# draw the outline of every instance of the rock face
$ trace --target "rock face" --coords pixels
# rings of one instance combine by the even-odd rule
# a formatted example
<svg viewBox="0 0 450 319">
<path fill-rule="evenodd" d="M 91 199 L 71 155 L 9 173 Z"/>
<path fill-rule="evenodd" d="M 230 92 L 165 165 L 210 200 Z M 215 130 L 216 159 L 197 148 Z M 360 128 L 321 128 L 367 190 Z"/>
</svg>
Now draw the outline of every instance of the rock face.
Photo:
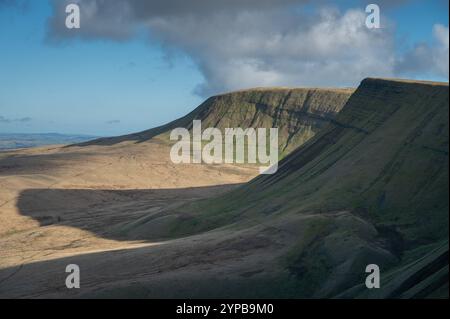
<svg viewBox="0 0 450 319">
<path fill-rule="evenodd" d="M 211 97 L 193 111 L 184 117 L 162 126 L 142 132 L 130 135 L 113 138 L 102 139 L 79 145 L 101 144 L 108 145 L 128 141 L 142 142 L 158 136 L 167 140 L 171 130 L 178 127 L 192 129 L 192 120 L 202 120 L 202 128 L 213 127 L 223 130 L 227 128 L 266 128 L 277 127 L 279 131 L 279 147 L 281 155 L 285 155 L 308 140 L 334 119 L 354 91 L 353 89 L 294 89 L 275 88 L 271 89 L 255 89 L 235 92 Z"/>
<path fill-rule="evenodd" d="M 280 258 L 278 284 L 287 288 L 282 292 L 290 291 L 289 297 L 331 297 L 335 296 L 356 297 L 448 296 L 448 276 L 440 274 L 448 268 L 448 257 L 449 178 L 448 174 L 449 108 L 448 84 L 378 79 L 365 79 L 336 118 L 319 133 L 281 161 L 277 174 L 267 176 L 260 176 L 236 190 L 217 198 L 196 203 L 174 213 L 174 220 L 157 236 L 180 237 L 226 227 L 239 228 L 263 224 L 294 237 L 294 243 Z M 375 293 L 357 287 L 365 278 L 365 267 L 369 264 L 378 264 L 383 272 L 384 287 Z M 404 271 L 403 277 L 396 276 Z M 274 269 L 271 278 L 276 277 Z"/>
</svg>

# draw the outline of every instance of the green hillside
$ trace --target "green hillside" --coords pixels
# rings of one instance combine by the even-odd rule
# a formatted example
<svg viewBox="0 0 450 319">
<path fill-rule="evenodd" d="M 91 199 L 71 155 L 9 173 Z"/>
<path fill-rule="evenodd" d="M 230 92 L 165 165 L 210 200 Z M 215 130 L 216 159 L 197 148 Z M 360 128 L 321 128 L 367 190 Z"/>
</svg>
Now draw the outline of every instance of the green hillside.
<svg viewBox="0 0 450 319">
<path fill-rule="evenodd" d="M 281 161 L 277 174 L 266 176 L 260 176 L 236 190 L 217 198 L 196 202 L 163 216 L 151 216 L 121 230 L 129 234 L 135 232 L 147 234 L 149 239 L 172 238 L 186 236 L 221 228 L 240 230 L 259 225 L 268 225 L 277 231 L 289 234 L 290 242 L 265 283 L 267 290 L 275 284 L 282 297 L 381 297 L 448 296 L 448 162 L 448 102 L 448 84 L 378 79 L 365 79 L 338 116 L 316 135 Z M 364 276 L 365 264 L 378 264 L 384 273 L 383 289 L 374 292 L 359 288 Z"/>
<path fill-rule="evenodd" d="M 345 104 L 350 96 L 355 90 L 351 89 L 301 89 L 274 88 L 270 89 L 254 89 L 229 93 L 212 97 L 207 100 L 186 116 L 162 126 L 135 134 L 110 138 L 105 138 L 79 145 L 83 146 L 90 145 L 109 145 L 129 141 L 144 142 L 153 138 L 158 138 L 169 142 L 170 131 L 179 127 L 191 129 L 193 120 L 201 120 L 203 129 L 210 127 L 218 128 L 223 132 L 225 128 L 270 128 L 275 127 L 279 129 L 279 148 L 281 155 L 285 155 L 312 137 L 330 122 L 335 117 Z"/>
</svg>

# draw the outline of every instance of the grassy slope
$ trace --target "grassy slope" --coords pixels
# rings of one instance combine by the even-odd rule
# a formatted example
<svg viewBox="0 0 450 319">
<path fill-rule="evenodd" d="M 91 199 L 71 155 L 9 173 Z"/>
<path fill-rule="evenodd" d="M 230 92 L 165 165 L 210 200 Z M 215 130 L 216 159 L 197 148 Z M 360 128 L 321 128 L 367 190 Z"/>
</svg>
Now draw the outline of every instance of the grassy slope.
<svg viewBox="0 0 450 319">
<path fill-rule="evenodd" d="M 395 293 L 387 293 L 383 296 L 399 297 L 408 295 L 406 291 L 415 287 L 420 291 L 409 295 L 448 295 L 448 290 L 442 288 L 442 276 L 437 279 L 435 270 L 447 266 L 440 261 L 437 266 L 432 266 L 443 251 L 425 256 L 432 248 L 441 245 L 448 255 L 448 150 L 448 85 L 375 79 L 365 79 L 337 118 L 321 132 L 282 161 L 278 173 L 271 176 L 261 176 L 237 190 L 215 199 L 197 202 L 165 218 L 165 222 L 149 219 L 140 226 L 143 232 L 155 222 L 159 222 L 157 231 L 148 235 L 152 237 L 181 237 L 222 227 L 243 228 L 260 223 L 266 223 L 297 236 L 297 241 L 279 262 L 277 284 L 284 297 L 333 297 L 348 291 L 346 297 L 368 297 L 354 286 L 364 281 L 365 273 L 360 271 L 369 263 L 378 263 L 383 271 L 400 271 L 411 268 L 409 263 L 424 259 L 422 269 L 432 269 L 418 273 L 414 268 L 405 283 L 395 283 L 395 276 L 385 278 Z M 375 297 L 384 295 L 379 291 Z"/>
<path fill-rule="evenodd" d="M 214 127 L 219 129 L 223 132 L 225 128 L 264 128 L 279 127 L 280 155 L 285 155 L 312 137 L 332 120 L 342 108 L 354 90 L 350 89 L 295 89 L 273 88 L 271 89 L 255 89 L 235 92 L 211 97 L 193 111 L 184 117 L 162 126 L 142 132 L 130 135 L 112 138 L 105 138 L 80 145 L 89 145 L 93 144 L 108 145 L 129 141 L 143 142 L 152 138 L 156 138 L 168 142 L 171 129 L 181 127 L 191 129 L 193 119 L 202 120 L 202 128 Z"/>
</svg>

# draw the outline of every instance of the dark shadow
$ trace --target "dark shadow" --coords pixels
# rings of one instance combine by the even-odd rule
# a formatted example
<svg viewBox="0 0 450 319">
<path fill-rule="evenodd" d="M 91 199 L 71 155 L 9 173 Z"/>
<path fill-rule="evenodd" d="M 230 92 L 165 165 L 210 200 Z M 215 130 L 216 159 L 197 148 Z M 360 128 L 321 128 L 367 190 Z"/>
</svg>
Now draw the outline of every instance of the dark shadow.
<svg viewBox="0 0 450 319">
<path fill-rule="evenodd" d="M 244 250 L 237 250 L 232 244 L 229 248 L 229 237 L 225 237 L 219 241 L 210 237 L 195 237 L 188 240 L 159 243 L 147 247 L 88 253 L 43 261 L 28 263 L 0 270 L 0 298 L 146 298 L 251 298 L 296 297 L 292 295 L 282 296 L 291 292 L 285 289 L 274 279 L 262 280 L 257 276 L 262 270 L 265 263 L 257 263 L 258 259 L 252 261 L 252 256 Z M 65 272 L 66 265 L 75 264 L 80 268 L 80 289 L 67 289 L 65 281 L 69 274 Z M 225 276 L 224 271 L 230 271 L 227 267 L 234 266 L 233 274 Z M 251 252 L 257 255 L 264 252 L 265 246 Z M 240 236 L 237 240 L 245 243 L 250 238 Z M 259 270 L 248 273 L 249 262 L 252 268 Z M 217 242 L 222 242 L 219 253 L 217 253 Z"/>
<path fill-rule="evenodd" d="M 230 244 L 231 234 L 217 241 L 211 236 L 200 237 L 196 236 L 185 240 L 154 244 L 148 247 L 89 253 L 36 262 L 0 269 L 0 298 L 175 298 L 179 299 L 194 298 L 243 298 L 247 299 L 296 298 L 312 298 L 313 294 L 305 296 L 304 292 L 291 284 L 292 277 L 273 276 L 272 251 L 264 256 L 266 249 L 265 243 L 248 253 L 245 249 L 238 250 Z M 365 294 L 363 298 L 448 298 L 448 241 L 425 253 L 421 258 L 412 261 L 379 289 L 375 289 Z M 68 275 L 65 270 L 68 264 L 76 264 L 80 270 L 80 289 L 67 289 L 65 282 Z M 353 299 L 362 292 L 367 292 L 367 288 L 359 280 L 353 283 L 355 286 L 334 297 L 348 299 Z M 244 243 L 250 240 L 250 236 L 235 235 L 235 240 Z M 263 256 L 261 260 L 253 256 Z"/>
<path fill-rule="evenodd" d="M 149 233 L 138 224 L 141 219 L 143 224 L 154 219 L 163 219 L 171 214 L 171 209 L 177 208 L 196 200 L 213 197 L 233 189 L 242 184 L 230 184 L 215 186 L 173 189 L 135 190 L 104 190 L 82 189 L 30 189 L 22 191 L 17 200 L 17 207 L 22 215 L 30 217 L 39 222 L 40 226 L 58 225 L 74 227 L 91 232 L 100 237 L 117 240 L 155 240 L 155 232 Z"/>
<path fill-rule="evenodd" d="M 42 173 L 60 168 L 64 166 L 69 166 L 78 159 L 83 158 L 87 160 L 91 155 L 95 155 L 95 153 L 86 152 L 79 154 L 72 152 L 66 152 L 64 153 L 34 154 L 24 153 L 25 154 L 17 153 L 9 154 L 5 157 L 0 159 L 0 176 L 28 174 L 36 174 L 36 172 Z"/>
</svg>

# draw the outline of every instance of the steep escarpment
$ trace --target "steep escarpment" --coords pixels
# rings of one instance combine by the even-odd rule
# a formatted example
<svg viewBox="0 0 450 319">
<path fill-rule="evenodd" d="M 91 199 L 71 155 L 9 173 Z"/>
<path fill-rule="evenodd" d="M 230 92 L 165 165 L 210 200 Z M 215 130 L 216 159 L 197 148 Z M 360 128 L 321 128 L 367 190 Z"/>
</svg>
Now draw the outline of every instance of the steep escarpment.
<svg viewBox="0 0 450 319">
<path fill-rule="evenodd" d="M 271 89 L 255 89 L 235 92 L 211 97 L 190 113 L 185 116 L 166 125 L 135 134 L 112 138 L 101 139 L 79 145 L 108 145 L 128 141 L 143 142 L 158 136 L 167 140 L 171 130 L 180 127 L 191 129 L 193 120 L 202 120 L 202 128 L 213 127 L 223 130 L 227 128 L 270 128 L 275 127 L 279 129 L 279 148 L 281 154 L 286 154 L 305 142 L 316 134 L 334 118 L 343 107 L 354 90 L 350 89 L 294 89 L 275 88 Z"/>
<path fill-rule="evenodd" d="M 256 179 L 251 187 L 274 190 L 285 191 L 285 196 L 301 204 L 304 210 L 318 210 L 353 209 L 363 216 L 379 223 L 397 226 L 407 240 L 413 242 L 425 242 L 448 235 L 448 227 L 442 227 L 442 222 L 448 222 L 448 103 L 448 84 L 441 84 L 395 81 L 379 79 L 366 79 L 361 85 L 335 121 L 312 141 L 298 150 L 283 162 L 277 175 Z"/>
<path fill-rule="evenodd" d="M 314 138 L 294 152 L 280 163 L 278 172 L 273 175 L 259 177 L 238 191 L 242 195 L 237 198 L 254 199 L 254 203 L 267 210 L 264 201 L 271 197 L 285 203 L 283 210 L 294 207 L 298 211 L 328 211 L 351 208 L 368 217 L 388 223 L 393 221 L 404 227 L 405 234 L 418 235 L 417 231 L 430 236 L 439 236 L 439 232 L 429 230 L 426 226 L 440 229 L 440 223 L 448 218 L 448 199 L 445 194 L 448 187 L 448 86 L 423 83 L 413 83 L 375 79 L 366 79 L 361 85 L 335 120 Z M 416 224 L 410 221 L 421 221 Z"/>
<path fill-rule="evenodd" d="M 127 143 L 113 147 L 97 147 L 106 158 L 94 161 L 81 156 L 82 165 L 70 161 L 71 175 L 61 175 L 69 189 L 50 189 L 54 183 L 37 189 L 35 182 L 19 195 L 16 204 L 22 214 L 39 222 L 45 231 L 64 226 L 65 233 L 55 232 L 55 237 L 33 237 L 36 231 L 7 233 L 3 244 L 11 252 L 19 250 L 34 257 L 38 246 L 43 253 L 42 261 L 25 263 L 13 253 L 5 255 L 13 266 L 0 271 L 0 296 L 35 297 L 62 297 L 221 298 L 395 298 L 448 297 L 448 84 L 379 79 L 365 79 L 335 118 L 327 120 L 322 130 L 282 159 L 277 174 L 257 177 L 243 185 L 228 185 L 227 189 L 177 189 L 181 183 L 231 181 L 242 178 L 242 170 L 203 165 L 178 166 L 163 158 L 168 146 L 158 141 L 137 144 Z M 234 112 L 227 114 L 233 99 L 226 97 L 222 114 L 218 97 L 213 101 L 215 112 L 208 113 L 208 107 L 176 123 L 188 125 L 197 116 L 220 127 L 228 126 L 228 121 L 238 121 L 242 103 Z M 77 227 L 115 240 L 115 244 L 137 241 L 146 245 L 130 249 L 129 244 L 113 246 L 119 250 L 99 252 L 99 248 L 78 250 L 79 236 L 70 235 Z M 71 263 L 79 264 L 84 271 L 84 290 L 63 290 L 64 280 L 55 279 L 53 275 Z M 380 270 L 381 288 L 368 290 L 365 284 L 368 264 L 377 264 Z M 243 94 L 260 108 L 255 123 L 268 116 L 272 126 L 276 108 L 266 108 L 250 99 L 253 93 L 246 91 L 234 94 Z M 28 185 L 31 171 L 41 178 L 45 166 L 38 162 L 35 172 L 29 161 L 17 171 Z M 48 248 L 56 250 L 67 246 L 83 255 L 59 254 L 48 260 Z M 93 148 L 65 149 L 69 156 L 56 158 L 61 166 L 77 152 L 92 152 Z M 107 174 L 108 186 L 93 184 Z M 5 165 L 11 167 L 24 159 L 17 157 Z M 79 188 L 82 181 L 97 191 Z M 55 248 L 48 246 L 54 238 L 60 244 Z M 278 100 L 273 105 L 290 105 Z M 153 188 L 142 192 L 132 188 Z M 157 137 L 164 138 L 165 127 Z M 146 141 L 142 135 L 134 141 Z M 12 218 L 3 218 L 6 225 Z M 242 115 L 243 122 L 251 117 Z"/>
<path fill-rule="evenodd" d="M 290 154 L 281 162 L 277 173 L 270 176 L 260 176 L 236 190 L 216 198 L 197 202 L 164 215 L 164 222 L 158 215 L 142 220 L 137 231 L 145 233 L 156 221 L 159 227 L 156 232 L 148 232 L 148 238 L 182 237 L 216 229 L 241 229 L 255 225 L 266 225 L 278 233 L 286 233 L 294 237 L 285 255 L 279 259 L 279 277 L 275 278 L 275 270 L 270 274 L 279 285 L 288 284 L 293 297 L 331 297 L 343 294 L 347 297 L 365 296 L 356 286 L 364 282 L 366 265 L 376 263 L 383 271 L 389 291 L 379 291 L 374 297 L 388 295 L 394 297 L 418 294 L 422 296 L 448 295 L 448 278 L 437 273 L 448 268 L 448 259 L 443 264 L 441 256 L 448 253 L 448 218 L 449 212 L 448 144 L 449 136 L 448 115 L 449 109 L 448 84 L 379 79 L 365 79 L 351 97 L 339 115 L 315 136 Z M 401 281 L 394 273 L 409 270 Z M 428 255 L 435 248 L 437 253 Z"/>
</svg>

